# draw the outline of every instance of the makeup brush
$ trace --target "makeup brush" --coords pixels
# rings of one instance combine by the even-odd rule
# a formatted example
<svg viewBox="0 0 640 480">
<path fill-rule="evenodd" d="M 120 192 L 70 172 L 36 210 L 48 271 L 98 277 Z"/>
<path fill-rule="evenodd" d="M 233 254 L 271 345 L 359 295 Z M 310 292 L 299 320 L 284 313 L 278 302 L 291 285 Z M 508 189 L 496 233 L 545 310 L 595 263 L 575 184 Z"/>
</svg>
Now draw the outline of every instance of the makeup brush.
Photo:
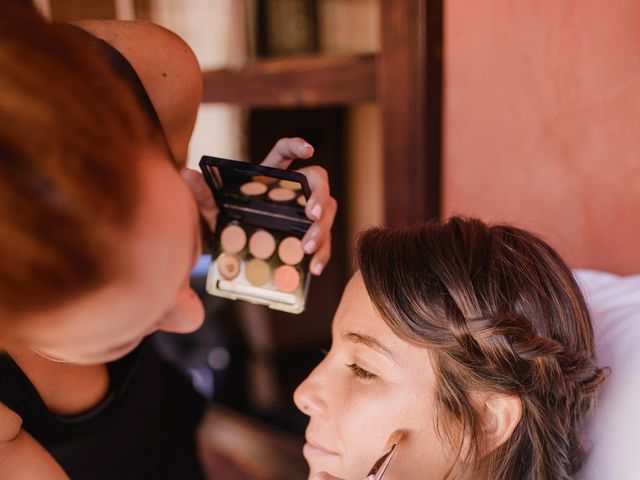
<svg viewBox="0 0 640 480">
<path fill-rule="evenodd" d="M 391 461 L 394 455 L 398 445 L 405 435 L 405 432 L 401 430 L 395 430 L 390 436 L 385 447 L 386 453 L 376 461 L 365 480 L 381 480 Z"/>
</svg>

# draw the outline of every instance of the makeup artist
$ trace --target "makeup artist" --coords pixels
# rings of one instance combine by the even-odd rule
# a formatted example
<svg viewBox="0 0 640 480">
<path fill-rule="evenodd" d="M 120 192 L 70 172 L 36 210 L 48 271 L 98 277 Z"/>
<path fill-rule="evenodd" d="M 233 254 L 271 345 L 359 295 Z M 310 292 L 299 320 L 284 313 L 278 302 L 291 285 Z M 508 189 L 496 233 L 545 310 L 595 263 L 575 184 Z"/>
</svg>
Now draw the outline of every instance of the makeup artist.
<svg viewBox="0 0 640 480">
<path fill-rule="evenodd" d="M 191 332 L 203 323 L 203 306 L 189 286 L 189 273 L 200 254 L 200 217 L 212 227 L 217 209 L 198 173 L 182 171 L 201 92 L 200 71 L 191 51 L 178 37 L 152 24 L 93 22 L 76 27 L 48 24 L 33 11 L 6 0 L 0 0 L 0 375 L 0 479 L 201 478 L 193 435 L 204 405 L 187 381 L 157 356 L 146 338 L 156 331 Z M 319 274 L 330 257 L 330 230 L 337 205 L 330 195 L 326 172 L 317 166 L 303 169 L 313 190 L 305 212 L 315 222 L 303 241 L 308 253 L 313 253 L 311 272 Z M 264 162 L 285 169 L 293 158 L 309 158 L 314 150 L 301 139 L 283 139 L 275 147 Z"/>
</svg>

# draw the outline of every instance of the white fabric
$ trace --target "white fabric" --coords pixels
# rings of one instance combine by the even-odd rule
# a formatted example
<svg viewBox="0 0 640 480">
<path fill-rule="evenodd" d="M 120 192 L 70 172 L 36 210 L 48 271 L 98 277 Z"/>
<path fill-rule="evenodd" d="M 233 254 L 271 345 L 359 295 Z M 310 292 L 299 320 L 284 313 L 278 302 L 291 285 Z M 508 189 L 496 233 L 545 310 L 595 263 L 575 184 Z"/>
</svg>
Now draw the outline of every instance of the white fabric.
<svg viewBox="0 0 640 480">
<path fill-rule="evenodd" d="M 574 273 L 584 293 L 591 312 L 594 326 L 598 361 L 601 366 L 610 368 L 611 372 L 604 385 L 595 414 L 585 429 L 584 438 L 589 453 L 585 465 L 578 478 L 582 480 L 640 480 L 640 392 L 640 275 L 622 277 L 602 272 L 579 270 Z"/>
</svg>

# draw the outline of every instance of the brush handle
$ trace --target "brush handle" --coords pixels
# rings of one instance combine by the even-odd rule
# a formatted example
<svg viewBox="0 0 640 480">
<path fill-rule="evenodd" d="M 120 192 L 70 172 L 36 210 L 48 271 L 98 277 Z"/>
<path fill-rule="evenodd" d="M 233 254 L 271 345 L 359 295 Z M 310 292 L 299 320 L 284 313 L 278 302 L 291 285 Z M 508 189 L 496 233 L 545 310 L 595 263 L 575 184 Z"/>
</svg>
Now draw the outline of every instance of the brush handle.
<svg viewBox="0 0 640 480">
<path fill-rule="evenodd" d="M 388 452 L 379 459 L 374 465 L 365 480 L 380 480 L 383 476 L 391 461 L 394 455 L 397 445 L 398 444 L 394 444 Z"/>
</svg>

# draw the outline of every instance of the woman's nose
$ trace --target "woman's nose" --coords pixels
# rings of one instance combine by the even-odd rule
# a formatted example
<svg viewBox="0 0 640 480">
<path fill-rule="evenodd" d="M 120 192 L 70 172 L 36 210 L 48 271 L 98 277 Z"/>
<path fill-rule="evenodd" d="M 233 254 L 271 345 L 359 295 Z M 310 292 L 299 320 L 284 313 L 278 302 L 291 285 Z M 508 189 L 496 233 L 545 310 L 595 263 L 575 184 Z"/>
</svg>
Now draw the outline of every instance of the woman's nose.
<svg viewBox="0 0 640 480">
<path fill-rule="evenodd" d="M 196 293 L 188 285 L 179 292 L 173 309 L 161 319 L 157 326 L 158 330 L 174 333 L 189 333 L 198 329 L 202 324 L 204 320 L 204 308 Z"/>
<path fill-rule="evenodd" d="M 306 415 L 311 417 L 324 415 L 327 411 L 327 404 L 323 396 L 322 390 L 319 386 L 322 384 L 319 380 L 320 372 L 322 365 L 321 363 L 297 388 L 294 394 L 294 401 L 298 409 Z"/>
</svg>

